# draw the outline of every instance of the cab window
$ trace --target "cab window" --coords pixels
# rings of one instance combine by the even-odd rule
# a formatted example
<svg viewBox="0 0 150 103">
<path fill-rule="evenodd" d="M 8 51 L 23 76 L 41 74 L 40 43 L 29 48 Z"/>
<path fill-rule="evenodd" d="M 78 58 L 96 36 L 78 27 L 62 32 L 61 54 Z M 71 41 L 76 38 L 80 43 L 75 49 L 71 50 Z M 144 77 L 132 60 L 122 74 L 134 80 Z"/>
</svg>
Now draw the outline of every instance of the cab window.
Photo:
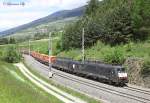
<svg viewBox="0 0 150 103">
<path fill-rule="evenodd" d="M 125 72 L 125 68 L 117 68 L 117 71 L 118 73 Z"/>
</svg>

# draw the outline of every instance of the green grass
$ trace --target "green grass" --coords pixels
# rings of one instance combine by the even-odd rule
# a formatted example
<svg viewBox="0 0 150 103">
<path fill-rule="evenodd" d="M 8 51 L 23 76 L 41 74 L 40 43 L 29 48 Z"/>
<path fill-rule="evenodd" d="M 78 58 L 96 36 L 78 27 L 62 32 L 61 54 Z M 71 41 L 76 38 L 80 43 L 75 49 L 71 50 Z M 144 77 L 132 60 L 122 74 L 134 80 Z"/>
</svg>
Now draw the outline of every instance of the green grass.
<svg viewBox="0 0 150 103">
<path fill-rule="evenodd" d="M 31 41 L 30 44 L 31 44 L 30 49 L 41 53 L 48 54 L 48 43 L 49 43 L 48 39 L 42 39 L 44 40 Z M 57 42 L 59 39 L 59 37 L 54 37 L 52 41 L 53 45 L 52 50 L 53 48 L 53 54 L 55 54 L 56 50 L 57 52 L 56 47 Z M 28 50 L 29 46 L 29 42 L 22 42 L 24 43 L 20 43 L 19 46 L 21 48 L 27 48 Z"/>
<path fill-rule="evenodd" d="M 0 59 L 2 59 L 4 55 L 6 52 L 5 52 L 8 46 L 11 46 L 9 45 L 0 45 Z"/>
<path fill-rule="evenodd" d="M 35 71 L 36 70 L 32 68 L 25 63 L 27 62 L 24 62 L 25 66 L 28 67 L 29 70 L 34 74 L 40 78 L 44 80 L 54 86 L 72 95 L 76 97 L 78 97 L 88 102 L 89 103 L 100 103 L 100 101 L 87 96 L 81 93 L 80 93 L 68 88 L 61 85 L 57 84 L 50 80 L 46 78 L 39 74 L 39 72 Z"/>
<path fill-rule="evenodd" d="M 39 88 L 38 88 L 33 84 L 29 81 L 28 80 L 28 79 L 24 77 L 18 69 L 11 64 L 6 63 L 4 62 L 0 62 L 0 103 L 62 103 L 62 102 L 53 96 L 46 93 L 42 90 Z"/>
<path fill-rule="evenodd" d="M 36 51 L 40 52 L 41 53 L 47 54 L 48 52 L 47 53 L 48 49 L 48 40 L 44 40 L 42 41 L 31 41 L 30 44 L 31 44 L 30 49 Z M 29 46 L 29 42 L 25 42 L 20 44 L 19 44 L 21 48 L 27 48 L 28 50 Z"/>
<path fill-rule="evenodd" d="M 96 43 L 93 47 L 86 49 L 85 52 L 86 58 L 91 58 L 100 60 L 104 60 L 106 55 L 111 53 L 115 51 L 116 50 L 120 50 L 120 51 L 123 55 L 125 58 L 132 57 L 136 57 L 143 58 L 145 60 L 149 58 L 150 58 L 150 42 L 148 41 L 141 43 L 131 43 L 124 45 L 120 45 L 112 47 L 108 45 L 106 45 L 100 42 Z M 65 51 L 60 53 L 59 56 L 70 57 L 76 59 L 81 59 L 81 55 L 82 55 L 81 49 L 71 49 L 73 50 Z"/>
</svg>

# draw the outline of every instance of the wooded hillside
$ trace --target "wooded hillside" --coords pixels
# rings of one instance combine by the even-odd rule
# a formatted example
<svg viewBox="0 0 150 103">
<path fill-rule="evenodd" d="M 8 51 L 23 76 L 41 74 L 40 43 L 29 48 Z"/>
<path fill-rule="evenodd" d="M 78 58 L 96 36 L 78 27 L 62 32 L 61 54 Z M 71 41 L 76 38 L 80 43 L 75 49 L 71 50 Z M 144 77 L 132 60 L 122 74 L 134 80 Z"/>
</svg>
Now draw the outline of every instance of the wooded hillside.
<svg viewBox="0 0 150 103">
<path fill-rule="evenodd" d="M 61 46 L 60 46 L 62 50 L 67 50 L 71 48 L 81 48 L 81 44 L 82 28 L 86 29 L 85 30 L 85 47 L 88 47 L 93 45 L 99 40 L 107 44 L 114 45 L 122 44 L 127 43 L 131 41 L 140 41 L 145 40 L 148 38 L 150 29 L 150 1 L 148 0 L 105 0 L 101 1 L 97 0 L 90 0 L 88 4 L 85 14 L 80 20 L 73 24 L 67 26 L 63 35 L 62 36 Z"/>
</svg>

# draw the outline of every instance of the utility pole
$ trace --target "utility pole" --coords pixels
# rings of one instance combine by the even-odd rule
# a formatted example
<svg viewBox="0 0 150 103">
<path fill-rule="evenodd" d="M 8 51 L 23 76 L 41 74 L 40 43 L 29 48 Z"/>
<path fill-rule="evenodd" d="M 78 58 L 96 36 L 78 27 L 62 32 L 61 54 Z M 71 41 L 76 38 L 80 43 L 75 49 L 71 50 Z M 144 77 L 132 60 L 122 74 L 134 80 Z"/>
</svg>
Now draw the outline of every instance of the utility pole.
<svg viewBox="0 0 150 103">
<path fill-rule="evenodd" d="M 29 57 L 30 55 L 30 39 L 29 41 Z"/>
<path fill-rule="evenodd" d="M 52 42 L 51 31 L 49 34 L 49 49 L 48 47 L 49 51 L 49 78 L 52 78 L 53 74 L 51 69 L 52 67 L 51 59 L 52 51 Z"/>
<path fill-rule="evenodd" d="M 8 39 L 8 44 L 10 44 L 10 35 Z"/>
<path fill-rule="evenodd" d="M 84 50 L 85 47 L 85 43 L 84 45 L 85 39 L 84 37 L 85 31 L 83 27 L 82 34 L 82 62 L 84 65 L 85 57 L 85 48 Z"/>
<path fill-rule="evenodd" d="M 21 53 L 21 49 L 19 43 L 18 45 L 19 53 Z"/>
<path fill-rule="evenodd" d="M 49 69 L 51 72 L 51 59 L 50 61 L 51 57 L 50 59 L 51 53 L 51 31 L 49 34 L 49 48 L 48 46 L 49 52 Z"/>
</svg>

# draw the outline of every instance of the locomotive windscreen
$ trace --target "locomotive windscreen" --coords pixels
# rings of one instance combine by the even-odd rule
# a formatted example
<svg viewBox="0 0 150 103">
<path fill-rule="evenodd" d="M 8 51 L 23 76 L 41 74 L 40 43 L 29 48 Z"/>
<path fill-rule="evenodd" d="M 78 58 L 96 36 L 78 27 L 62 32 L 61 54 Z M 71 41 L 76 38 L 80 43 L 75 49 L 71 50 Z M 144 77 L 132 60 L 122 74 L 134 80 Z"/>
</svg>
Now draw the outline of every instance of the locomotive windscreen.
<svg viewBox="0 0 150 103">
<path fill-rule="evenodd" d="M 125 68 L 117 68 L 117 72 L 120 73 L 125 72 Z"/>
</svg>

